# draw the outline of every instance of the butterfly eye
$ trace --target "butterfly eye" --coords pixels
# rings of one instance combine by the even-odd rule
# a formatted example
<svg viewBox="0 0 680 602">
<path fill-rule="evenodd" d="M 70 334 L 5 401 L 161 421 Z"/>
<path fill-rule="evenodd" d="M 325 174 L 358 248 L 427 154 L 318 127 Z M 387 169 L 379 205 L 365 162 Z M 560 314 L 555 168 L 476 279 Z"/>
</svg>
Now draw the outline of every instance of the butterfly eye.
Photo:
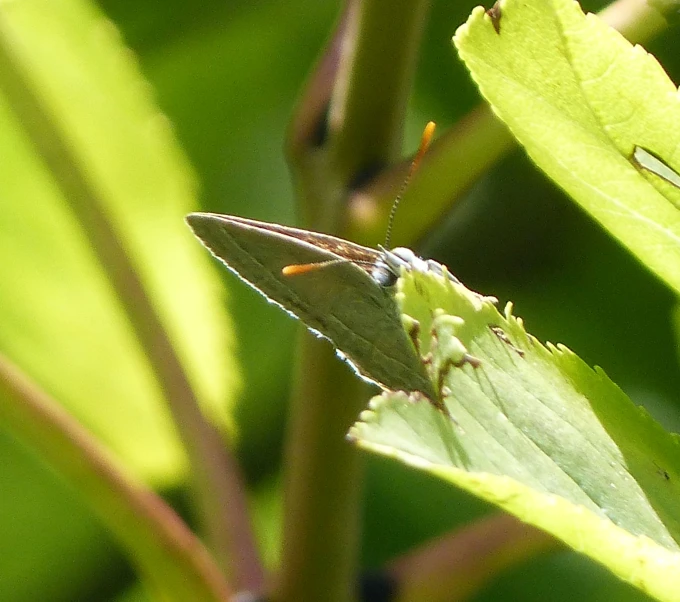
<svg viewBox="0 0 680 602">
<path fill-rule="evenodd" d="M 371 271 L 371 277 L 381 288 L 390 288 L 396 284 L 399 275 L 393 270 L 383 258 L 379 258 L 375 263 Z"/>
</svg>

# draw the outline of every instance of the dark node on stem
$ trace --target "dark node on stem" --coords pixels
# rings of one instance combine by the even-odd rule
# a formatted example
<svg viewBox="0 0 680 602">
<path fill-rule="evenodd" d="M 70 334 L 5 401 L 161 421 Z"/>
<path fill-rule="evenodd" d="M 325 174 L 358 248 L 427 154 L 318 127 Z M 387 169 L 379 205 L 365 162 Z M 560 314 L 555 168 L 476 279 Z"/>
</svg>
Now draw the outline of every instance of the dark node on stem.
<svg viewBox="0 0 680 602">
<path fill-rule="evenodd" d="M 500 35 L 501 27 L 501 20 L 502 14 L 500 4 L 500 0 L 497 0 L 491 8 L 486 11 L 486 13 L 489 17 L 496 33 Z"/>
<path fill-rule="evenodd" d="M 386 164 L 383 162 L 378 162 L 365 167 L 356 174 L 349 185 L 349 191 L 356 191 L 360 190 L 369 183 L 374 180 L 374 178 L 386 168 Z"/>
<path fill-rule="evenodd" d="M 362 602 L 392 602 L 397 599 L 398 588 L 396 580 L 393 576 L 386 572 L 382 571 L 366 572 L 362 575 L 359 586 L 358 599 Z"/>
<path fill-rule="evenodd" d="M 320 115 L 318 120 L 311 131 L 309 143 L 314 147 L 321 147 L 326 143 L 328 136 L 328 115 L 329 105 L 327 103 L 324 111 Z"/>
</svg>

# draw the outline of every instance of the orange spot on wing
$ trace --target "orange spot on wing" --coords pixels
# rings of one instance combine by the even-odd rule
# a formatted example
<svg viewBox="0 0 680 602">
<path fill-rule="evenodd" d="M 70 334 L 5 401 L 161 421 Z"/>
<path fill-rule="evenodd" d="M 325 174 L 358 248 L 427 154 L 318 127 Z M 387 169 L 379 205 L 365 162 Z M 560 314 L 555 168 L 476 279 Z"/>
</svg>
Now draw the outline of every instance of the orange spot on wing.
<svg viewBox="0 0 680 602">
<path fill-rule="evenodd" d="M 292 276 L 306 273 L 320 268 L 327 264 L 327 262 L 323 262 L 319 263 L 299 264 L 293 264 L 286 266 L 282 269 L 282 274 L 286 276 Z"/>
</svg>

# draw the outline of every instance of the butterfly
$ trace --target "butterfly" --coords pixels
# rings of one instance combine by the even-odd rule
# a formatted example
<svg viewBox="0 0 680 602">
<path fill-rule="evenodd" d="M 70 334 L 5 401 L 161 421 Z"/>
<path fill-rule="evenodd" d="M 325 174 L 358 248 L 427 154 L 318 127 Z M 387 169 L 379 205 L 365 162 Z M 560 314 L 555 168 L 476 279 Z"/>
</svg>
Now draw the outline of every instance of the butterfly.
<svg viewBox="0 0 680 602">
<path fill-rule="evenodd" d="M 434 132 L 434 123 L 430 122 L 425 128 L 419 149 L 390 213 L 385 246 L 372 249 L 327 234 L 234 216 L 206 213 L 192 213 L 185 219 L 204 245 L 234 273 L 272 302 L 303 322 L 309 329 L 331 341 L 339 352 L 363 378 L 386 389 L 422 393 L 440 407 L 437 394 L 418 350 L 416 333 L 406 333 L 392 290 L 403 270 L 433 273 L 458 282 L 440 263 L 419 258 L 412 250 L 401 247 L 389 249 L 389 236 L 396 209 L 409 180 L 427 149 Z"/>
<path fill-rule="evenodd" d="M 310 330 L 330 340 L 363 378 L 391 390 L 419 391 L 433 401 L 437 395 L 413 340 L 404 330 L 392 289 L 403 269 L 434 273 L 458 281 L 434 260 L 423 260 L 406 248 L 372 249 L 326 234 L 228 215 L 205 213 L 194 213 L 187 216 L 187 222 L 204 245 L 233 272 L 268 299 L 305 323 Z"/>
</svg>

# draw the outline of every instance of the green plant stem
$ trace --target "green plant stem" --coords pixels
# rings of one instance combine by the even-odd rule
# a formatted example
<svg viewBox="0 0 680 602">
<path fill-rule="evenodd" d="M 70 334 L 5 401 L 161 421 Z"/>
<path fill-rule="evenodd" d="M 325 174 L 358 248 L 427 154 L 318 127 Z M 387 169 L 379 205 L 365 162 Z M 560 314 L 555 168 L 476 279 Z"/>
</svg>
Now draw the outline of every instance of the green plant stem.
<svg viewBox="0 0 680 602">
<path fill-rule="evenodd" d="M 341 55 L 354 2 L 348 0 L 345 4 L 332 36 L 318 60 L 305 84 L 304 95 L 300 98 L 287 132 L 286 153 L 289 164 L 297 170 L 314 154 L 313 149 L 317 146 L 321 149 L 327 135 L 326 116 L 340 62 Z"/>
<path fill-rule="evenodd" d="M 350 21 L 328 115 L 330 162 L 338 173 L 350 182 L 367 169 L 381 168 L 400 156 L 405 116 L 421 39 L 428 12 L 429 0 L 366 0 L 352 4 Z"/>
<path fill-rule="evenodd" d="M 129 320 L 168 402 L 189 456 L 199 519 L 210 547 L 237 588 L 260 588 L 264 579 L 247 518 L 245 496 L 236 462 L 226 450 L 219 434 L 201 413 L 195 394 L 167 333 L 116 228 L 107 215 L 105 200 L 48 108 L 44 103 L 20 58 L 21 40 L 15 38 L 0 12 L 0 86 L 5 98 L 21 122 L 25 132 L 79 221 Z"/>
<path fill-rule="evenodd" d="M 227 602 L 232 594 L 219 569 L 206 549 L 176 513 L 155 493 L 126 475 L 93 437 L 75 420 L 4 357 L 0 354 L 0 418 L 3 425 L 37 452 L 84 496 L 139 566 L 141 574 L 157 593 L 163 593 L 163 599 L 181 602 L 188 600 L 211 602 Z"/>
<path fill-rule="evenodd" d="M 311 337 L 305 330 L 299 346 L 298 376 L 287 440 L 286 461 L 286 487 L 283 559 L 281 579 L 276 600 L 323 601 L 349 600 L 353 598 L 356 575 L 359 534 L 358 510 L 362 491 L 361 479 L 363 463 L 361 457 L 345 439 L 345 434 L 365 403 L 369 388 L 338 360 L 329 342 Z"/>
<path fill-rule="evenodd" d="M 432 145 L 421 161 L 419 168 L 411 180 L 393 226 L 392 238 L 395 245 L 411 246 L 421 239 L 439 222 L 454 200 L 461 197 L 488 168 L 517 144 L 505 125 L 497 119 L 486 105 L 480 105 L 439 137 Z M 389 213 L 410 167 L 411 159 L 407 159 L 385 171 L 352 196 L 350 205 L 352 230 L 347 233 L 350 239 L 367 245 L 382 240 Z M 417 198 L 418 202 L 408 202 Z"/>
<path fill-rule="evenodd" d="M 346 198 L 356 178 L 366 171 L 393 162 L 400 152 L 405 111 L 428 4 L 422 0 L 350 0 L 346 5 L 337 30 L 304 93 L 289 133 L 288 154 L 300 198 L 300 211 L 307 227 L 341 234 L 349 227 Z M 287 437 L 287 478 L 281 577 L 274 597 L 281 602 L 346 602 L 354 597 L 356 577 L 362 470 L 356 451 L 343 438 L 365 404 L 366 390 L 335 358 L 330 346 L 304 333 L 297 385 L 294 395 L 290 430 Z M 329 100 L 328 121 L 323 123 L 324 105 Z"/>
<path fill-rule="evenodd" d="M 560 543 L 549 535 L 506 514 L 496 514 L 474 523 L 457 532 L 442 537 L 390 563 L 388 570 L 398 584 L 399 593 L 394 602 L 453 602 L 469 599 L 500 573 L 535 556 L 560 547 Z"/>
</svg>

